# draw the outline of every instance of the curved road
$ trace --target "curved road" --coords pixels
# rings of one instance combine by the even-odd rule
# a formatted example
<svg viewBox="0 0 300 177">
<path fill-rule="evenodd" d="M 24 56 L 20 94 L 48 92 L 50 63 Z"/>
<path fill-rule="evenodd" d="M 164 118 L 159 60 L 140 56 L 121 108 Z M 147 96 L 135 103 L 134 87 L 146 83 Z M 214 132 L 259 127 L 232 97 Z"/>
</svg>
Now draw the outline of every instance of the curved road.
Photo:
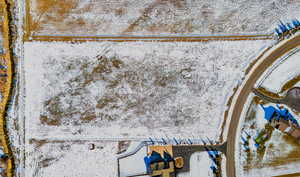
<svg viewBox="0 0 300 177">
<path fill-rule="evenodd" d="M 256 82 L 267 68 L 273 64 L 276 60 L 294 48 L 300 45 L 300 34 L 299 34 L 292 37 L 286 41 L 283 41 L 275 46 L 276 48 L 272 50 L 272 49 L 263 55 L 254 66 L 246 77 L 242 84 L 239 88 L 238 91 L 234 97 L 235 102 L 231 105 L 229 110 L 231 119 L 228 129 L 227 137 L 227 141 L 228 145 L 227 148 L 227 152 L 226 169 L 227 177 L 236 177 L 235 151 L 236 137 L 238 130 L 239 123 L 240 119 L 243 109 L 244 105 Z"/>
</svg>

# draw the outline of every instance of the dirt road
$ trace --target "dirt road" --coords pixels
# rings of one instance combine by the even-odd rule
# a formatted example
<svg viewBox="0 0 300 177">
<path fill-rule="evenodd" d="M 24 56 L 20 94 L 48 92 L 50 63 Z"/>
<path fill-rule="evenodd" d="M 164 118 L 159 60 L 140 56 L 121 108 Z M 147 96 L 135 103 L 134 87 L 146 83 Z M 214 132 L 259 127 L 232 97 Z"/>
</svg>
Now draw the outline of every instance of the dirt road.
<svg viewBox="0 0 300 177">
<path fill-rule="evenodd" d="M 231 114 L 231 118 L 228 130 L 227 139 L 228 146 L 227 147 L 227 154 L 226 169 L 227 177 L 235 177 L 236 175 L 235 153 L 236 135 L 238 131 L 238 127 L 242 111 L 248 96 L 251 92 L 253 87 L 256 82 L 266 69 L 274 63 L 278 58 L 282 56 L 288 52 L 292 49 L 300 45 L 300 33 L 286 41 L 284 41 L 278 44 L 275 49 L 269 51 L 262 56 L 251 70 L 246 77 L 243 84 L 240 87 L 238 91 L 235 96 L 236 101 L 231 105 L 230 109 Z"/>
<path fill-rule="evenodd" d="M 96 36 L 77 36 L 57 35 L 53 36 L 41 35 L 34 35 L 24 39 L 27 41 L 74 41 L 78 42 L 91 41 L 102 41 L 125 42 L 133 42 L 137 41 L 150 42 L 156 41 L 157 42 L 198 42 L 217 41 L 221 40 L 222 41 L 229 41 L 252 40 L 272 40 L 273 36 L 270 34 L 255 34 L 251 35 L 243 34 L 239 35 L 233 34 L 230 34 L 226 35 L 220 35 L 200 36 L 202 35 L 197 36 L 179 35 L 148 35 L 150 36 L 145 35 L 141 36 L 135 35 L 118 35 Z"/>
</svg>

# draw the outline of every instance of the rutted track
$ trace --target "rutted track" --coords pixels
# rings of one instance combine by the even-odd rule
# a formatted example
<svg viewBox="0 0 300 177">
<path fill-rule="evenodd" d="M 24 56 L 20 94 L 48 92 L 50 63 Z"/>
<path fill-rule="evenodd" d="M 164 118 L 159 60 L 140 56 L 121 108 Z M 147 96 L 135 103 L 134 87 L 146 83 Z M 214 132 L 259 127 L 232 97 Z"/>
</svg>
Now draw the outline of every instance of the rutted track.
<svg viewBox="0 0 300 177">
<path fill-rule="evenodd" d="M 35 35 L 28 37 L 25 36 L 25 40 L 30 41 L 76 41 L 80 42 L 89 41 L 103 41 L 124 42 L 134 42 L 136 41 L 151 42 L 155 41 L 160 42 L 195 42 L 218 41 L 228 41 L 251 40 L 271 40 L 275 37 L 271 34 L 220 34 L 218 35 L 110 35 L 88 36 L 79 36 L 57 35 Z"/>
<path fill-rule="evenodd" d="M 274 49 L 267 52 L 261 57 L 248 74 L 245 78 L 244 82 L 239 88 L 233 99 L 233 102 L 231 106 L 229 111 L 230 123 L 228 128 L 227 139 L 228 146 L 227 149 L 226 172 L 228 177 L 236 177 L 236 171 L 235 152 L 235 148 L 238 130 L 239 125 L 244 105 L 256 82 L 268 67 L 269 67 L 279 58 L 294 48 L 300 45 L 300 33 L 290 38 L 289 40 L 283 41 L 277 45 Z"/>
</svg>

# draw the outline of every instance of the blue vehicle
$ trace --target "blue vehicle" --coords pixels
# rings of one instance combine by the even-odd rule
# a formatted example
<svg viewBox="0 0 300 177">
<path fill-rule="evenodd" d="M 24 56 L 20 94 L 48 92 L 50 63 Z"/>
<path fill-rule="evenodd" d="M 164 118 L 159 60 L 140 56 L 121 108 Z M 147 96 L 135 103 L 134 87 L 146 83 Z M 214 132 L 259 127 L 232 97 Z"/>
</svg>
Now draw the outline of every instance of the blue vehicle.
<svg viewBox="0 0 300 177">
<path fill-rule="evenodd" d="M 0 149 L 0 158 L 3 159 L 7 158 L 8 157 L 4 152 L 2 146 Z"/>
<path fill-rule="evenodd" d="M 210 168 L 213 172 L 215 174 L 219 173 L 218 172 L 218 169 L 213 165 L 211 165 Z"/>
<path fill-rule="evenodd" d="M 249 139 L 251 138 L 251 136 L 248 132 L 244 131 L 245 135 L 246 133 L 247 139 Z"/>
<path fill-rule="evenodd" d="M 201 138 L 201 140 L 203 144 L 204 145 L 208 144 Z"/>
<path fill-rule="evenodd" d="M 292 22 L 294 26 L 295 28 L 296 26 L 296 28 L 300 26 L 300 22 L 296 19 L 293 19 Z"/>
<path fill-rule="evenodd" d="M 242 136 L 241 138 L 243 143 L 243 145 L 249 145 L 249 141 L 247 140 Z"/>
<path fill-rule="evenodd" d="M 163 138 L 161 138 L 163 144 L 166 145 L 167 143 L 167 141 Z"/>
<path fill-rule="evenodd" d="M 193 142 L 189 139 L 188 138 L 188 143 L 191 144 L 193 144 Z"/>
<path fill-rule="evenodd" d="M 286 24 L 288 30 L 292 30 L 293 28 L 291 24 L 289 23 Z"/>
<path fill-rule="evenodd" d="M 152 145 L 156 144 L 155 143 L 154 141 L 150 136 L 149 139 Z"/>
<path fill-rule="evenodd" d="M 175 139 L 177 138 L 173 138 L 174 141 L 178 146 L 179 142 Z"/>
<path fill-rule="evenodd" d="M 210 158 L 213 159 L 215 158 L 215 154 L 211 151 L 209 150 L 207 151 Z"/>
<path fill-rule="evenodd" d="M 243 147 L 244 150 L 246 151 L 250 151 L 250 150 L 249 146 L 244 144 Z"/>
<path fill-rule="evenodd" d="M 220 156 L 220 152 L 216 150 L 211 151 L 213 152 L 216 158 L 219 158 Z"/>
<path fill-rule="evenodd" d="M 209 156 L 209 157 L 213 158 L 217 158 L 221 156 L 220 155 L 219 151 L 207 148 L 208 147 L 204 147 L 207 152 L 208 152 Z"/>
<path fill-rule="evenodd" d="M 261 146 L 260 145 L 256 143 L 254 144 L 257 149 Z"/>
<path fill-rule="evenodd" d="M 300 21 L 296 19 L 293 19 L 291 23 L 286 23 L 285 25 L 282 21 L 278 21 L 281 23 L 279 23 L 277 28 L 275 28 L 275 34 L 276 34 L 278 39 L 280 39 L 285 33 L 290 32 L 292 32 L 288 34 L 293 34 L 291 33 L 297 32 L 295 30 L 300 28 Z"/>
<path fill-rule="evenodd" d="M 279 28 L 282 32 L 283 33 L 287 32 L 288 31 L 287 27 L 283 24 L 281 24 L 283 23 L 279 24 Z"/>
<path fill-rule="evenodd" d="M 208 141 L 211 145 L 215 143 L 207 137 L 206 137 Z"/>
<path fill-rule="evenodd" d="M 281 36 L 282 34 L 282 32 L 277 28 L 275 28 L 275 32 L 277 36 Z"/>
<path fill-rule="evenodd" d="M 210 150 L 206 148 L 206 150 L 208 153 L 209 157 L 213 162 L 214 164 L 218 166 L 219 165 L 220 165 L 219 161 L 217 160 L 221 157 L 220 156 L 219 152 L 214 150 Z"/>
</svg>

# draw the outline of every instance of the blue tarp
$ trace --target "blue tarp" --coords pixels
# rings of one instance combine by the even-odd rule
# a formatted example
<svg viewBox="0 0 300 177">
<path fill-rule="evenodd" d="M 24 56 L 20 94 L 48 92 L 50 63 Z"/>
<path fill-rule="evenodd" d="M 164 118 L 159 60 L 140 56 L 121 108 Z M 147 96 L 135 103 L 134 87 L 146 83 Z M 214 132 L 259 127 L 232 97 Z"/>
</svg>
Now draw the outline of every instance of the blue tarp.
<svg viewBox="0 0 300 177">
<path fill-rule="evenodd" d="M 151 156 L 149 158 L 150 163 L 161 162 L 165 161 L 164 160 L 161 155 L 157 152 L 156 151 L 152 151 Z"/>
<path fill-rule="evenodd" d="M 271 106 L 265 107 L 261 104 L 261 106 L 263 109 L 265 113 L 265 114 L 264 118 L 269 121 L 270 121 L 276 116 L 279 114 L 275 107 Z"/>
<path fill-rule="evenodd" d="M 150 158 L 147 156 L 145 156 L 144 159 L 144 161 L 146 168 L 147 173 L 150 173 L 151 172 L 150 163 Z"/>
<path fill-rule="evenodd" d="M 164 161 L 166 162 L 170 162 L 174 160 L 170 154 L 165 151 L 164 152 L 163 157 L 164 155 Z"/>
<path fill-rule="evenodd" d="M 164 158 L 160 155 L 161 154 L 155 151 L 152 151 L 151 155 L 149 156 L 145 156 L 144 159 L 145 164 L 147 172 L 150 173 L 151 173 L 152 169 L 151 171 L 150 165 L 154 163 L 163 162 L 165 163 L 164 168 L 168 168 L 169 166 L 169 162 L 173 161 L 174 160 L 170 154 L 168 152 L 164 151 Z"/>
<path fill-rule="evenodd" d="M 261 106 L 263 109 L 265 113 L 265 114 L 264 118 L 269 121 L 271 121 L 274 117 L 276 120 L 280 120 L 278 119 L 282 118 L 287 121 L 292 121 L 295 125 L 299 127 L 299 123 L 297 121 L 289 111 L 288 109 L 284 108 L 281 109 L 279 106 L 280 105 L 276 105 L 278 109 L 272 106 L 264 107 L 261 103 Z"/>
</svg>

